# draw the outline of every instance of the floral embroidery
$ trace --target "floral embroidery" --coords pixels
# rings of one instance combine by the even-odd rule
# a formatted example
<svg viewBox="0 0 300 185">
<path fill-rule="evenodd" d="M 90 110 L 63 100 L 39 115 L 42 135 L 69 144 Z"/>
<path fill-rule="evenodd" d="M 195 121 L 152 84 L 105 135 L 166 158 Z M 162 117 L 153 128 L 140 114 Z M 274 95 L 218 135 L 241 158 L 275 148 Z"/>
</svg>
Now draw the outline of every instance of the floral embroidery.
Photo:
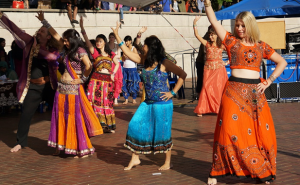
<svg viewBox="0 0 300 185">
<path fill-rule="evenodd" d="M 217 172 L 223 172 L 228 170 L 232 171 L 236 173 L 240 173 L 246 169 L 250 172 L 253 178 L 259 178 L 264 175 L 265 171 L 270 171 L 274 174 L 276 174 L 276 160 L 274 146 L 270 147 L 267 151 L 267 149 L 261 151 L 258 146 L 254 145 L 248 147 L 243 149 L 240 148 L 235 145 L 222 145 L 217 142 L 214 145 L 214 156 L 212 168 L 212 171 Z M 224 163 L 225 160 L 228 163 Z M 216 156 L 218 157 L 216 161 Z"/>
<path fill-rule="evenodd" d="M 262 110 L 262 108 L 267 102 L 264 94 L 261 94 L 256 90 L 257 84 L 246 84 L 239 82 L 229 81 L 225 93 L 226 97 L 227 96 L 235 102 L 237 106 L 239 106 L 241 112 L 246 112 L 255 122 L 259 116 L 259 114 Z"/>
<path fill-rule="evenodd" d="M 247 69 L 258 71 L 260 71 L 260 68 L 263 57 L 268 59 L 272 56 L 271 55 L 276 51 L 273 49 L 267 44 L 261 41 L 257 43 L 253 46 L 246 46 L 242 44 L 240 40 L 234 37 L 231 33 L 227 33 L 225 38 L 223 42 L 229 54 L 229 58 L 231 62 L 230 64 L 230 68 Z"/>
</svg>

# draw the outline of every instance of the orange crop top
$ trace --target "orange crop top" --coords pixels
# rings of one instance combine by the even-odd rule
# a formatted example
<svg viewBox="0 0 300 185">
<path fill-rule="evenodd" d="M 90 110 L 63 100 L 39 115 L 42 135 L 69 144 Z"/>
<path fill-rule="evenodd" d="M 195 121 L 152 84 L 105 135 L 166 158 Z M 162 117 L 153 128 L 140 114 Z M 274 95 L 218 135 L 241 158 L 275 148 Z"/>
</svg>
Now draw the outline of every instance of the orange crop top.
<svg viewBox="0 0 300 185">
<path fill-rule="evenodd" d="M 262 41 L 260 41 L 253 46 L 246 46 L 241 43 L 241 41 L 231 34 L 232 33 L 227 32 L 225 37 L 222 43 L 223 43 L 226 48 L 230 62 L 230 68 L 233 69 L 245 69 L 254 70 L 259 72 L 260 70 L 261 63 L 263 58 L 267 59 L 271 59 L 270 58 L 275 51 L 273 48 L 266 43 Z"/>
</svg>

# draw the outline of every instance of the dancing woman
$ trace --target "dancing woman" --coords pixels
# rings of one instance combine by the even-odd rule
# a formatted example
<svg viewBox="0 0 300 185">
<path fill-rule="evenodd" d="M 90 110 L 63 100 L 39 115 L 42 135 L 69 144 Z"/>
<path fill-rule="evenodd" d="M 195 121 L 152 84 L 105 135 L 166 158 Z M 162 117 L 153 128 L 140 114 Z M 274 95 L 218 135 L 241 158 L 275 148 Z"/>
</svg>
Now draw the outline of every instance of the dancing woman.
<svg viewBox="0 0 300 185">
<path fill-rule="evenodd" d="M 124 56 L 123 58 L 125 59 L 123 67 L 123 85 L 122 89 L 124 98 L 125 98 L 125 102 L 122 104 L 128 104 L 128 98 L 130 95 L 131 93 L 133 100 L 133 104 L 136 104 L 136 98 L 139 91 L 139 87 L 140 77 L 138 73 L 136 63 L 132 61 L 124 54 Z M 132 40 L 131 36 L 127 35 L 124 39 L 125 44 L 133 53 L 138 54 L 137 50 L 132 44 Z"/>
<path fill-rule="evenodd" d="M 115 43 L 116 38 L 115 37 L 114 33 L 111 32 L 109 35 L 109 41 L 108 43 L 111 50 L 111 51 L 115 53 L 117 58 L 119 61 L 119 66 L 117 71 L 115 75 L 114 82 L 114 104 L 117 105 L 118 103 L 118 99 L 119 95 L 122 91 L 123 81 L 122 67 L 120 57 L 121 59 L 121 51 L 120 47 L 116 44 Z M 114 71 L 115 65 L 116 64 L 112 63 L 112 71 Z"/>
<path fill-rule="evenodd" d="M 206 61 L 204 67 L 203 82 L 203 86 L 199 97 L 198 104 L 194 111 L 200 118 L 203 114 L 210 113 L 218 113 L 222 96 L 223 90 L 228 79 L 226 70 L 224 66 L 225 64 L 222 59 L 222 53 L 225 48 L 220 39 L 217 35 L 215 30 L 211 27 L 208 31 L 210 41 L 208 41 L 202 38 L 198 33 L 196 25 L 197 22 L 200 18 L 200 16 L 196 16 L 193 23 L 194 33 L 197 39 L 205 46 L 206 52 Z"/>
<path fill-rule="evenodd" d="M 81 32 L 85 40 L 87 46 L 92 55 L 95 60 L 93 65 L 95 70 L 92 75 L 89 82 L 88 87 L 88 91 L 87 96 L 99 120 L 104 132 L 110 132 L 114 133 L 116 128 L 115 119 L 115 115 L 113 107 L 114 96 L 113 83 L 115 76 L 120 64 L 114 52 L 110 50 L 106 37 L 102 34 L 97 35 L 96 39 L 96 47 L 93 46 L 89 40 L 83 26 L 83 19 L 81 16 L 80 21 Z M 112 70 L 112 63 L 116 64 L 114 70 Z"/>
<path fill-rule="evenodd" d="M 142 102 L 131 120 L 129 124 L 126 139 L 125 146 L 132 151 L 132 157 L 128 166 L 123 169 L 129 171 L 132 167 L 140 164 L 139 154 L 162 153 L 166 154 L 165 164 L 158 169 L 161 170 L 167 170 L 171 168 L 171 149 L 173 145 L 171 137 L 171 132 L 173 109 L 172 98 L 181 87 L 186 76 L 186 73 L 169 60 L 165 58 L 165 50 L 160 40 L 155 36 L 147 37 L 144 42 L 143 50 L 143 54 L 140 55 L 131 51 L 128 47 L 125 46 L 118 34 L 120 23 L 118 23 L 116 29 L 112 28 L 121 49 L 133 62 L 144 64 L 145 68 L 143 70 L 141 75 L 146 88 L 146 98 L 144 102 Z M 170 93 L 167 82 L 168 76 L 168 71 L 172 72 L 179 76 L 178 82 Z"/>
<path fill-rule="evenodd" d="M 57 91 L 55 95 L 54 104 L 52 112 L 51 127 L 48 142 L 48 146 L 54 147 L 57 149 L 54 155 L 58 155 L 61 150 L 64 150 L 66 154 L 76 155 L 75 158 L 81 157 L 85 157 L 89 154 L 92 154 L 95 150 L 89 138 L 104 133 L 95 114 L 85 94 L 83 86 L 84 83 L 87 79 L 92 69 L 92 66 L 85 48 L 84 44 L 81 39 L 79 33 L 73 29 L 69 29 L 64 32 L 62 39 L 45 19 L 43 12 L 39 12 L 37 17 L 49 31 L 55 39 L 65 46 L 63 48 L 64 50 L 61 59 L 65 67 L 65 71 L 61 77 L 61 81 L 58 84 Z"/>
<path fill-rule="evenodd" d="M 242 178 L 247 177 L 256 178 L 268 184 L 276 178 L 276 159 L 277 149 L 275 129 L 270 110 L 264 94 L 265 89 L 281 74 L 287 65 L 286 61 L 267 44 L 259 39 L 259 30 L 254 16 L 249 12 L 242 12 L 237 15 L 233 34 L 227 32 L 217 20 L 211 5 L 210 0 L 205 0 L 206 13 L 217 34 L 221 39 L 226 48 L 230 61 L 230 67 L 232 70 L 232 75 L 226 84 L 223 94 L 215 130 L 213 148 L 213 159 L 212 168 L 208 180 L 208 185 L 217 184 L 216 178 L 222 176 L 231 174 Z M 270 59 L 277 64 L 274 71 L 267 80 L 259 78 L 260 67 L 263 58 Z"/>
</svg>

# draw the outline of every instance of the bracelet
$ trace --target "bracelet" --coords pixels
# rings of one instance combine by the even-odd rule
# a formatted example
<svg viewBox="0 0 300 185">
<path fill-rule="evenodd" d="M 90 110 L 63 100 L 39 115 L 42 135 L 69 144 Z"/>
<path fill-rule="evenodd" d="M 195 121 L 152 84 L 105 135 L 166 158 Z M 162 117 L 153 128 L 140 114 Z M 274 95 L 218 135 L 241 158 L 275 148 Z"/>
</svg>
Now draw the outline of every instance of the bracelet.
<svg viewBox="0 0 300 185">
<path fill-rule="evenodd" d="M 275 74 L 274 76 L 273 74 L 269 76 L 269 79 L 272 81 L 270 82 L 274 82 L 276 79 L 277 78 Z"/>
<path fill-rule="evenodd" d="M 205 7 L 210 7 L 211 5 L 211 1 L 209 1 L 209 3 L 204 2 L 206 3 L 204 3 Z"/>
<path fill-rule="evenodd" d="M 172 90 L 171 89 L 171 94 L 174 96 L 176 96 L 176 93 Z"/>
<path fill-rule="evenodd" d="M 81 82 L 83 83 L 87 81 L 88 77 L 84 76 L 84 73 L 81 78 Z"/>
<path fill-rule="evenodd" d="M 42 20 L 41 22 L 43 25 L 43 27 L 47 27 L 45 28 L 50 29 L 52 27 L 48 22 L 46 19 Z"/>
<path fill-rule="evenodd" d="M 85 30 L 81 30 L 82 35 L 86 35 L 86 34 Z"/>
<path fill-rule="evenodd" d="M 115 75 L 117 73 L 113 72 L 112 73 L 111 75 Z"/>
<path fill-rule="evenodd" d="M 193 24 L 193 27 L 197 27 L 197 24 Z"/>
<path fill-rule="evenodd" d="M 124 41 L 123 41 L 117 45 L 119 45 L 120 48 L 124 43 Z"/>
<path fill-rule="evenodd" d="M 141 38 L 141 34 L 139 32 L 137 35 L 137 38 Z"/>
</svg>

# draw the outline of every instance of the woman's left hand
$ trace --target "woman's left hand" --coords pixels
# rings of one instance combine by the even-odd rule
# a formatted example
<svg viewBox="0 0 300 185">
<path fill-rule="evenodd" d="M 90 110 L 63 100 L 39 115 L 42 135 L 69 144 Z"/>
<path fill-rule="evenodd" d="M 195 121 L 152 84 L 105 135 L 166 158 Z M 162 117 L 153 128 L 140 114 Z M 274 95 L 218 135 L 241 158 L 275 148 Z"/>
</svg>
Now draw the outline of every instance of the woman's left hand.
<svg viewBox="0 0 300 185">
<path fill-rule="evenodd" d="M 159 98 L 161 98 L 165 101 L 167 101 L 173 97 L 172 93 L 170 92 L 161 92 L 161 94 L 164 94 Z"/>
<path fill-rule="evenodd" d="M 257 85 L 257 89 L 259 93 L 263 94 L 265 90 L 265 89 L 269 87 L 271 83 L 270 84 L 267 80 L 263 82 L 262 82 Z"/>
<path fill-rule="evenodd" d="M 71 81 L 71 84 L 75 85 L 83 83 L 81 81 L 81 79 L 75 79 Z"/>
</svg>

